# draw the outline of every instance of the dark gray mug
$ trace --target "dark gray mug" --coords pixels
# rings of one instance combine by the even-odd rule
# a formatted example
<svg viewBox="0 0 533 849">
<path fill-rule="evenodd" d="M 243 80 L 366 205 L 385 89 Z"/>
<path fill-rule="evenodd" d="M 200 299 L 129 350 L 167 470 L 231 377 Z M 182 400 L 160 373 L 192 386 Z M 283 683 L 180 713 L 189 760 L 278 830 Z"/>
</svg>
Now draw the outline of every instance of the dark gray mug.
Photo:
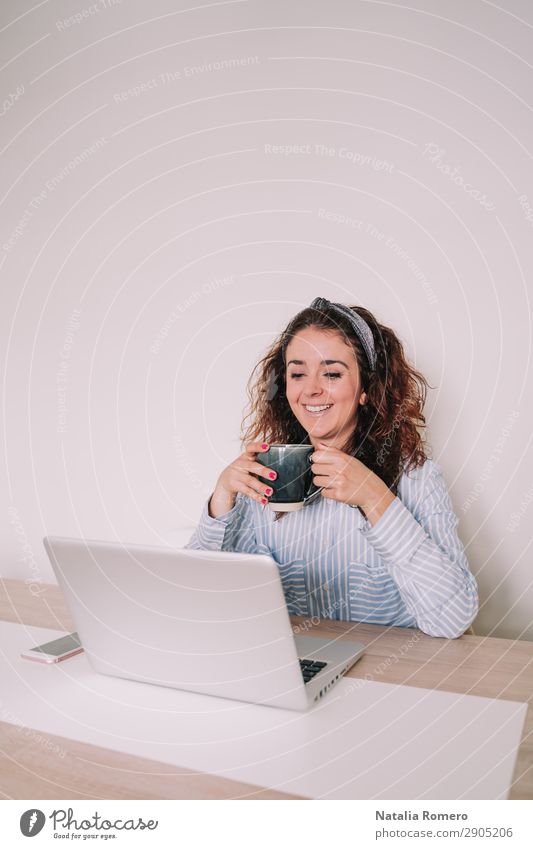
<svg viewBox="0 0 533 849">
<path fill-rule="evenodd" d="M 296 510 L 300 508 L 320 492 L 322 488 L 315 485 L 312 480 L 313 476 L 311 468 L 311 456 L 315 450 L 312 445 L 272 444 L 267 452 L 259 452 L 256 456 L 257 462 L 277 472 L 277 478 L 268 484 L 273 488 L 273 493 L 268 499 L 268 504 L 273 510 L 282 512 Z"/>
</svg>

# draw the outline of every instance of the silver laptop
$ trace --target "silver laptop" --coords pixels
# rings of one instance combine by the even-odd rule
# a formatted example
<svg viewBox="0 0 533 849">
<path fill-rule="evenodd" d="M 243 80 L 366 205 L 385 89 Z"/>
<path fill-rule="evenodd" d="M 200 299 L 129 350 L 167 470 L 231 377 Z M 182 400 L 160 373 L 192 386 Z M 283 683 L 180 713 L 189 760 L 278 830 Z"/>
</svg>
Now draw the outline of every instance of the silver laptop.
<svg viewBox="0 0 533 849">
<path fill-rule="evenodd" d="M 82 646 L 94 671 L 108 675 L 233 699 L 303 711 L 324 696 L 364 652 L 364 644 L 332 636 L 330 640 L 293 633 L 276 562 L 270 556 L 159 547 L 47 536 L 43 543 L 74 620 Z"/>
</svg>

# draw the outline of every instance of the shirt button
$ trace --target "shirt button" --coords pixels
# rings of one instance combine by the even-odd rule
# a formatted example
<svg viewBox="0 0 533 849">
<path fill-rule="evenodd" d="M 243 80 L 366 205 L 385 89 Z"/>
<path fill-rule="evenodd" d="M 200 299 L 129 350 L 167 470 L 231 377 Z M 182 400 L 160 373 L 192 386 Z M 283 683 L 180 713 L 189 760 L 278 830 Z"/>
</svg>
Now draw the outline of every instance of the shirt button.
<svg viewBox="0 0 533 849">
<path fill-rule="evenodd" d="M 330 588 L 328 583 L 327 582 L 323 584 L 323 589 L 327 592 L 328 592 Z"/>
</svg>

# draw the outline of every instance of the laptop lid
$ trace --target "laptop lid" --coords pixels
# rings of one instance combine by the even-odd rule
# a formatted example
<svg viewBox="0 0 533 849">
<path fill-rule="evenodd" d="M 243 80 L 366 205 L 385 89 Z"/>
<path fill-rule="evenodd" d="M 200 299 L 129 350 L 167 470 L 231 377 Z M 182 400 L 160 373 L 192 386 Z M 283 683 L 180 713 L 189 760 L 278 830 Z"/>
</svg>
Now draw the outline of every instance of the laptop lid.
<svg viewBox="0 0 533 849">
<path fill-rule="evenodd" d="M 277 565 L 272 557 L 231 552 L 188 550 L 49 536 L 43 542 L 58 581 L 72 614 L 82 644 L 93 669 L 104 674 L 213 695 L 301 710 L 308 704 Z"/>
</svg>

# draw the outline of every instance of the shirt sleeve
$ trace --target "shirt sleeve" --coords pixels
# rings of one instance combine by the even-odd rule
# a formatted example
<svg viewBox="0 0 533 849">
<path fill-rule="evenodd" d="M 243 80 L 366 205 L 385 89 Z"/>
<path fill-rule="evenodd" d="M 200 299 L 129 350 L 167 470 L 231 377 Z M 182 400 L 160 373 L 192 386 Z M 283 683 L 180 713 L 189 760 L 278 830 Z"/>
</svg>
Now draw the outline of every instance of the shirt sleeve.
<svg viewBox="0 0 533 849">
<path fill-rule="evenodd" d="M 437 637 L 454 638 L 461 636 L 473 621 L 478 611 L 478 594 L 476 581 L 469 568 L 464 548 L 457 534 L 458 522 L 440 468 L 430 461 L 430 470 L 428 476 L 421 476 L 422 489 L 411 512 L 398 496 L 374 525 L 363 531 L 366 538 L 385 562 L 409 613 L 415 618 L 418 628 L 429 635 Z"/>
<path fill-rule="evenodd" d="M 234 507 L 229 511 L 216 518 L 209 516 L 208 506 L 211 496 L 206 500 L 197 526 L 189 541 L 183 548 L 188 549 L 211 550 L 215 551 L 222 550 L 249 553 L 254 553 L 257 549 L 253 518 L 249 499 L 241 493 L 238 493 Z"/>
</svg>

